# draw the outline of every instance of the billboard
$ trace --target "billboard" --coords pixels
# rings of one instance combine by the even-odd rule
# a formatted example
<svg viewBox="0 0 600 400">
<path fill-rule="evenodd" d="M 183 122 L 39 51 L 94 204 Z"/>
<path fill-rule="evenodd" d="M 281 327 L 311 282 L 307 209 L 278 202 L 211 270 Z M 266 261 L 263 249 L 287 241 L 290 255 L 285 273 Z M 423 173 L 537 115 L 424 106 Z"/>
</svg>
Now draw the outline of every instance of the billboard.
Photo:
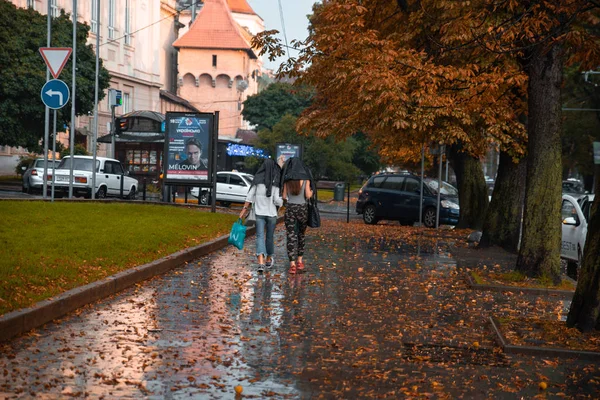
<svg viewBox="0 0 600 400">
<path fill-rule="evenodd" d="M 212 148 L 212 140 L 214 128 L 214 113 L 189 113 L 167 112 L 165 119 L 166 123 L 164 159 L 164 178 L 166 183 L 181 183 L 185 184 L 206 183 L 211 182 Z"/>
<path fill-rule="evenodd" d="M 281 157 L 281 161 L 284 162 L 288 159 L 292 157 L 296 157 L 301 158 L 302 156 L 302 146 L 300 145 L 285 143 L 276 143 L 276 161 L 279 162 Z"/>
</svg>

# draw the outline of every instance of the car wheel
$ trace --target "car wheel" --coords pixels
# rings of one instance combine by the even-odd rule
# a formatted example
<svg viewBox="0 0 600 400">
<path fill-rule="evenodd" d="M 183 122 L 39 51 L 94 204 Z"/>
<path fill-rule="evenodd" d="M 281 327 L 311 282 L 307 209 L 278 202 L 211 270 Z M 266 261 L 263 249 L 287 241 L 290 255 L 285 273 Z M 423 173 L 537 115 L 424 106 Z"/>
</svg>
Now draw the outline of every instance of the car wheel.
<svg viewBox="0 0 600 400">
<path fill-rule="evenodd" d="M 22 186 L 22 191 L 23 193 L 27 193 L 27 189 L 28 190 L 24 182 Z"/>
<path fill-rule="evenodd" d="M 105 186 L 101 186 L 98 190 L 96 198 L 101 199 L 107 198 L 106 197 L 107 193 L 106 188 Z"/>
<path fill-rule="evenodd" d="M 426 227 L 431 228 L 435 227 L 436 221 L 436 212 L 435 208 L 430 207 L 425 210 L 423 214 L 423 222 Z"/>
<path fill-rule="evenodd" d="M 376 209 L 374 205 L 370 204 L 364 208 L 363 215 L 363 221 L 367 224 L 376 224 L 378 221 L 375 215 L 376 215 Z"/>
<path fill-rule="evenodd" d="M 204 205 L 208 205 L 209 201 L 209 197 L 208 192 L 204 191 L 200 194 L 199 200 L 199 204 Z"/>
<path fill-rule="evenodd" d="M 135 200 L 137 196 L 137 192 L 135 187 L 136 186 L 132 187 L 128 196 L 128 199 L 133 200 Z"/>
<path fill-rule="evenodd" d="M 231 203 L 226 201 L 222 201 L 220 202 L 223 207 L 230 207 Z"/>
</svg>

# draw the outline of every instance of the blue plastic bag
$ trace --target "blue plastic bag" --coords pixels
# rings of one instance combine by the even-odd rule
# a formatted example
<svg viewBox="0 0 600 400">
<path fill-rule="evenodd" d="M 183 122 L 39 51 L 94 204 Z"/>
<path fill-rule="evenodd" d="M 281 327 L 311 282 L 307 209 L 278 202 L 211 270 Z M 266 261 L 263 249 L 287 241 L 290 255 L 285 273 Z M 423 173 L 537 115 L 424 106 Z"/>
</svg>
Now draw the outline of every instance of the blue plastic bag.
<svg viewBox="0 0 600 400">
<path fill-rule="evenodd" d="M 245 227 L 241 218 L 239 218 L 233 225 L 228 239 L 228 243 L 233 245 L 242 251 L 244 243 L 246 233 L 246 225 Z"/>
</svg>

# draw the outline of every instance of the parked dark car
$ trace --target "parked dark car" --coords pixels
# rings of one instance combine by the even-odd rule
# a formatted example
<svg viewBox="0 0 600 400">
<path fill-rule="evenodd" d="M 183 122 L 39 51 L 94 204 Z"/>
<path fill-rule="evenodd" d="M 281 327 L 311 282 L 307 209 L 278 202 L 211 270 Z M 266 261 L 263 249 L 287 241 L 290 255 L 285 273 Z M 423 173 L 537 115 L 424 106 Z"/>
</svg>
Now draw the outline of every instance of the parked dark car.
<svg viewBox="0 0 600 400">
<path fill-rule="evenodd" d="M 419 204 L 421 185 L 421 177 L 410 174 L 381 174 L 371 177 L 360 190 L 358 200 L 356 204 L 356 212 L 363 215 L 364 222 L 368 224 L 375 224 L 380 220 L 397 220 L 404 225 L 411 225 L 419 221 Z M 440 224 L 449 225 L 457 225 L 460 211 L 458 203 L 458 191 L 452 186 L 443 181 L 440 197 L 441 202 L 440 213 Z M 423 188 L 423 224 L 428 227 L 435 227 L 436 219 L 437 190 L 438 180 L 425 178 Z"/>
</svg>

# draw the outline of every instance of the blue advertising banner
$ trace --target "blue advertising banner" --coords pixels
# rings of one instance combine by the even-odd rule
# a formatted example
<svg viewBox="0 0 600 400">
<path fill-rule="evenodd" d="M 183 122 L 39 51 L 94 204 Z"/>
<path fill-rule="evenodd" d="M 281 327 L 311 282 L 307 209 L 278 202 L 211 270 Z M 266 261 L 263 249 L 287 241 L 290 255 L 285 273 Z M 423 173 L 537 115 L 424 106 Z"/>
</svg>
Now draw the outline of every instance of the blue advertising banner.
<svg viewBox="0 0 600 400">
<path fill-rule="evenodd" d="M 301 158 L 302 154 L 302 146 L 300 145 L 285 143 L 276 143 L 276 161 L 281 165 L 291 157 L 297 157 Z"/>
<path fill-rule="evenodd" d="M 213 123 L 214 115 L 205 113 L 176 113 L 167 112 L 166 117 L 164 179 L 168 183 L 187 183 L 210 182 L 211 171 Z"/>
</svg>

